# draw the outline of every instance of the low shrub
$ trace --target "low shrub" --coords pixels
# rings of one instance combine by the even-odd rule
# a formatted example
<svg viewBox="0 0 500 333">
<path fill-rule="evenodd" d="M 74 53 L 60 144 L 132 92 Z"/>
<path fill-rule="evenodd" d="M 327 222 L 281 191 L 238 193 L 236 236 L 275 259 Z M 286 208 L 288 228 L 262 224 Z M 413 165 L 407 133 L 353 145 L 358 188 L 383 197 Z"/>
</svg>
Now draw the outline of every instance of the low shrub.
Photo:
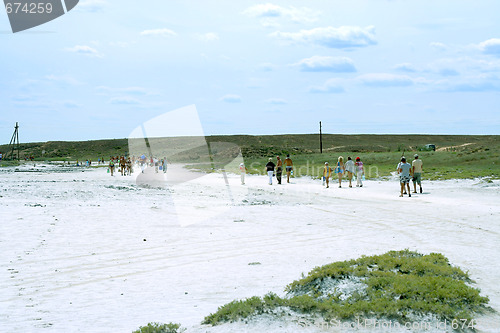
<svg viewBox="0 0 500 333">
<path fill-rule="evenodd" d="M 357 318 L 376 318 L 396 320 L 403 323 L 414 320 L 420 316 L 430 315 L 441 320 L 464 320 L 472 322 L 474 314 L 487 309 L 488 298 L 480 295 L 480 291 L 470 286 L 473 282 L 467 273 L 451 265 L 446 257 L 438 253 L 433 253 L 426 255 L 407 250 L 391 251 L 382 255 L 364 256 L 356 260 L 337 262 L 315 268 L 306 276 L 288 285 L 284 291 L 288 294 L 283 298 L 271 293 L 263 297 L 252 297 L 245 300 L 234 301 L 219 308 L 218 311 L 206 317 L 203 323 L 214 325 L 224 322 L 232 322 L 258 314 L 271 313 L 280 307 L 287 307 L 294 311 L 305 314 L 320 314 L 327 321 L 337 318 L 343 320 L 353 320 Z"/>
<path fill-rule="evenodd" d="M 165 324 L 157 323 L 148 323 L 147 326 L 142 326 L 137 330 L 133 331 L 133 333 L 180 333 L 185 331 L 186 330 L 182 329 L 180 324 L 172 323 Z"/>
</svg>

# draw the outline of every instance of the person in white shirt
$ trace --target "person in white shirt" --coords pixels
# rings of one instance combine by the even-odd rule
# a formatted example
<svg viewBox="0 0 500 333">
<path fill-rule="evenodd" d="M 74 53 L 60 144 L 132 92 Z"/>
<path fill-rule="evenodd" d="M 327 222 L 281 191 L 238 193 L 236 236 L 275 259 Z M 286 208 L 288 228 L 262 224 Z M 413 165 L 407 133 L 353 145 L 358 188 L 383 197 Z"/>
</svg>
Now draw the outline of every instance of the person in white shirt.
<svg viewBox="0 0 500 333">
<path fill-rule="evenodd" d="M 421 176 L 421 175 L 423 171 L 423 163 L 421 159 L 420 161 L 418 154 L 414 154 L 414 159 L 412 162 L 412 170 L 413 174 L 412 181 L 413 181 L 414 189 L 413 193 L 417 193 L 416 188 L 417 182 L 418 184 L 420 189 L 420 193 L 422 193 Z"/>
<path fill-rule="evenodd" d="M 349 182 L 349 187 L 352 187 L 352 180 L 353 174 L 357 173 L 356 172 L 356 170 L 354 162 L 349 155 L 347 162 L 345 164 L 345 168 Z"/>
<path fill-rule="evenodd" d="M 400 178 L 401 191 L 400 192 L 400 197 L 403 197 L 403 194 L 406 184 L 408 196 L 411 197 L 409 184 L 411 177 L 412 170 L 412 166 L 408 163 L 406 163 L 406 161 L 405 157 L 401 157 L 401 162 L 398 166 L 398 171 Z"/>
<path fill-rule="evenodd" d="M 247 170 L 247 169 L 244 164 L 245 163 L 240 163 L 239 167 L 240 173 L 240 175 L 241 185 L 245 185 L 245 177 Z"/>
</svg>

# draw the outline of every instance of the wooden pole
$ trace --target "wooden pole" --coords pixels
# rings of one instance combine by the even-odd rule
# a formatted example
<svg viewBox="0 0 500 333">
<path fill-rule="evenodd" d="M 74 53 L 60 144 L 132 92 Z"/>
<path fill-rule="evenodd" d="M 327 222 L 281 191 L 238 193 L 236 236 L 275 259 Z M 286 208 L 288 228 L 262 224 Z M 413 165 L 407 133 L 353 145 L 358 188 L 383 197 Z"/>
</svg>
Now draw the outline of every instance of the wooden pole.
<svg viewBox="0 0 500 333">
<path fill-rule="evenodd" d="M 18 131 L 19 127 L 18 122 L 16 122 L 15 130 L 10 141 L 9 146 L 11 148 L 10 153 L 10 159 L 13 160 L 16 158 L 14 152 L 16 149 L 17 151 L 17 160 L 21 159 L 20 158 L 20 150 L 19 135 Z"/>
<path fill-rule="evenodd" d="M 320 128 L 320 152 L 322 155 L 322 126 L 321 121 L 319 122 Z"/>
<path fill-rule="evenodd" d="M 20 160 L 20 151 L 19 134 L 19 129 L 18 131 L 19 127 L 18 122 L 16 122 L 16 130 L 15 128 L 16 134 L 16 138 L 17 144 L 16 142 L 17 156 L 17 160 Z"/>
</svg>

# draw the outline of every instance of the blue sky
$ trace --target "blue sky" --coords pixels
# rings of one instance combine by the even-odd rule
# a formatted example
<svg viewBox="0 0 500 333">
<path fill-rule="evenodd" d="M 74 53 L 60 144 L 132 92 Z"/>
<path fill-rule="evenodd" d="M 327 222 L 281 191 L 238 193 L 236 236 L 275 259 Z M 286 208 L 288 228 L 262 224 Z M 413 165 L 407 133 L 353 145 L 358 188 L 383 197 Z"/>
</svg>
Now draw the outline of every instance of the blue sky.
<svg viewBox="0 0 500 333">
<path fill-rule="evenodd" d="M 457 134 L 500 134 L 500 0 L 464 1 L 355 0 L 331 1 L 184 1 L 81 0 L 77 7 L 62 17 L 28 31 L 12 34 L 6 13 L 0 12 L 0 143 L 9 143 L 16 120 L 21 124 L 21 141 L 78 140 L 127 137 L 133 129 L 152 118 L 187 105 L 196 105 L 205 134 L 268 134 L 317 132 L 320 119 L 326 133 Z"/>
</svg>

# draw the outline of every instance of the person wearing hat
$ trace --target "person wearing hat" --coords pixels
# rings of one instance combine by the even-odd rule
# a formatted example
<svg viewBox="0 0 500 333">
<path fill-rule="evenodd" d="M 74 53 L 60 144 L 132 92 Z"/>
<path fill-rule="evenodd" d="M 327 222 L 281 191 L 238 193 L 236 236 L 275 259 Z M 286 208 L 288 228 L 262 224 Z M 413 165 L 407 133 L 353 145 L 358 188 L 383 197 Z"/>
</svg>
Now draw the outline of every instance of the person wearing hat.
<svg viewBox="0 0 500 333">
<path fill-rule="evenodd" d="M 329 188 L 329 179 L 331 175 L 332 171 L 332 170 L 329 165 L 328 162 L 325 162 L 325 164 L 323 174 L 323 185 L 324 185 L 326 181 L 326 188 Z"/>
<path fill-rule="evenodd" d="M 267 164 L 266 165 L 266 169 L 265 169 L 268 175 L 269 179 L 269 185 L 272 185 L 272 181 L 274 174 L 274 169 L 276 165 L 272 162 L 272 158 L 269 158 L 269 160 Z"/>
<path fill-rule="evenodd" d="M 423 171 L 423 163 L 421 159 L 420 161 L 418 154 L 414 154 L 414 159 L 412 162 L 412 171 L 413 175 L 412 180 L 413 181 L 414 189 L 413 193 L 417 193 L 416 188 L 416 184 L 418 183 L 420 189 L 420 193 L 422 193 L 421 176 L 421 175 Z"/>
<path fill-rule="evenodd" d="M 362 163 L 360 157 L 356 157 L 356 173 L 357 187 L 361 187 L 363 186 L 362 182 L 362 178 L 364 173 L 364 169 L 363 162 Z"/>
<path fill-rule="evenodd" d="M 244 164 L 245 163 L 240 163 L 239 168 L 241 176 L 241 185 L 245 185 L 245 175 L 247 171 L 247 169 Z"/>
</svg>

